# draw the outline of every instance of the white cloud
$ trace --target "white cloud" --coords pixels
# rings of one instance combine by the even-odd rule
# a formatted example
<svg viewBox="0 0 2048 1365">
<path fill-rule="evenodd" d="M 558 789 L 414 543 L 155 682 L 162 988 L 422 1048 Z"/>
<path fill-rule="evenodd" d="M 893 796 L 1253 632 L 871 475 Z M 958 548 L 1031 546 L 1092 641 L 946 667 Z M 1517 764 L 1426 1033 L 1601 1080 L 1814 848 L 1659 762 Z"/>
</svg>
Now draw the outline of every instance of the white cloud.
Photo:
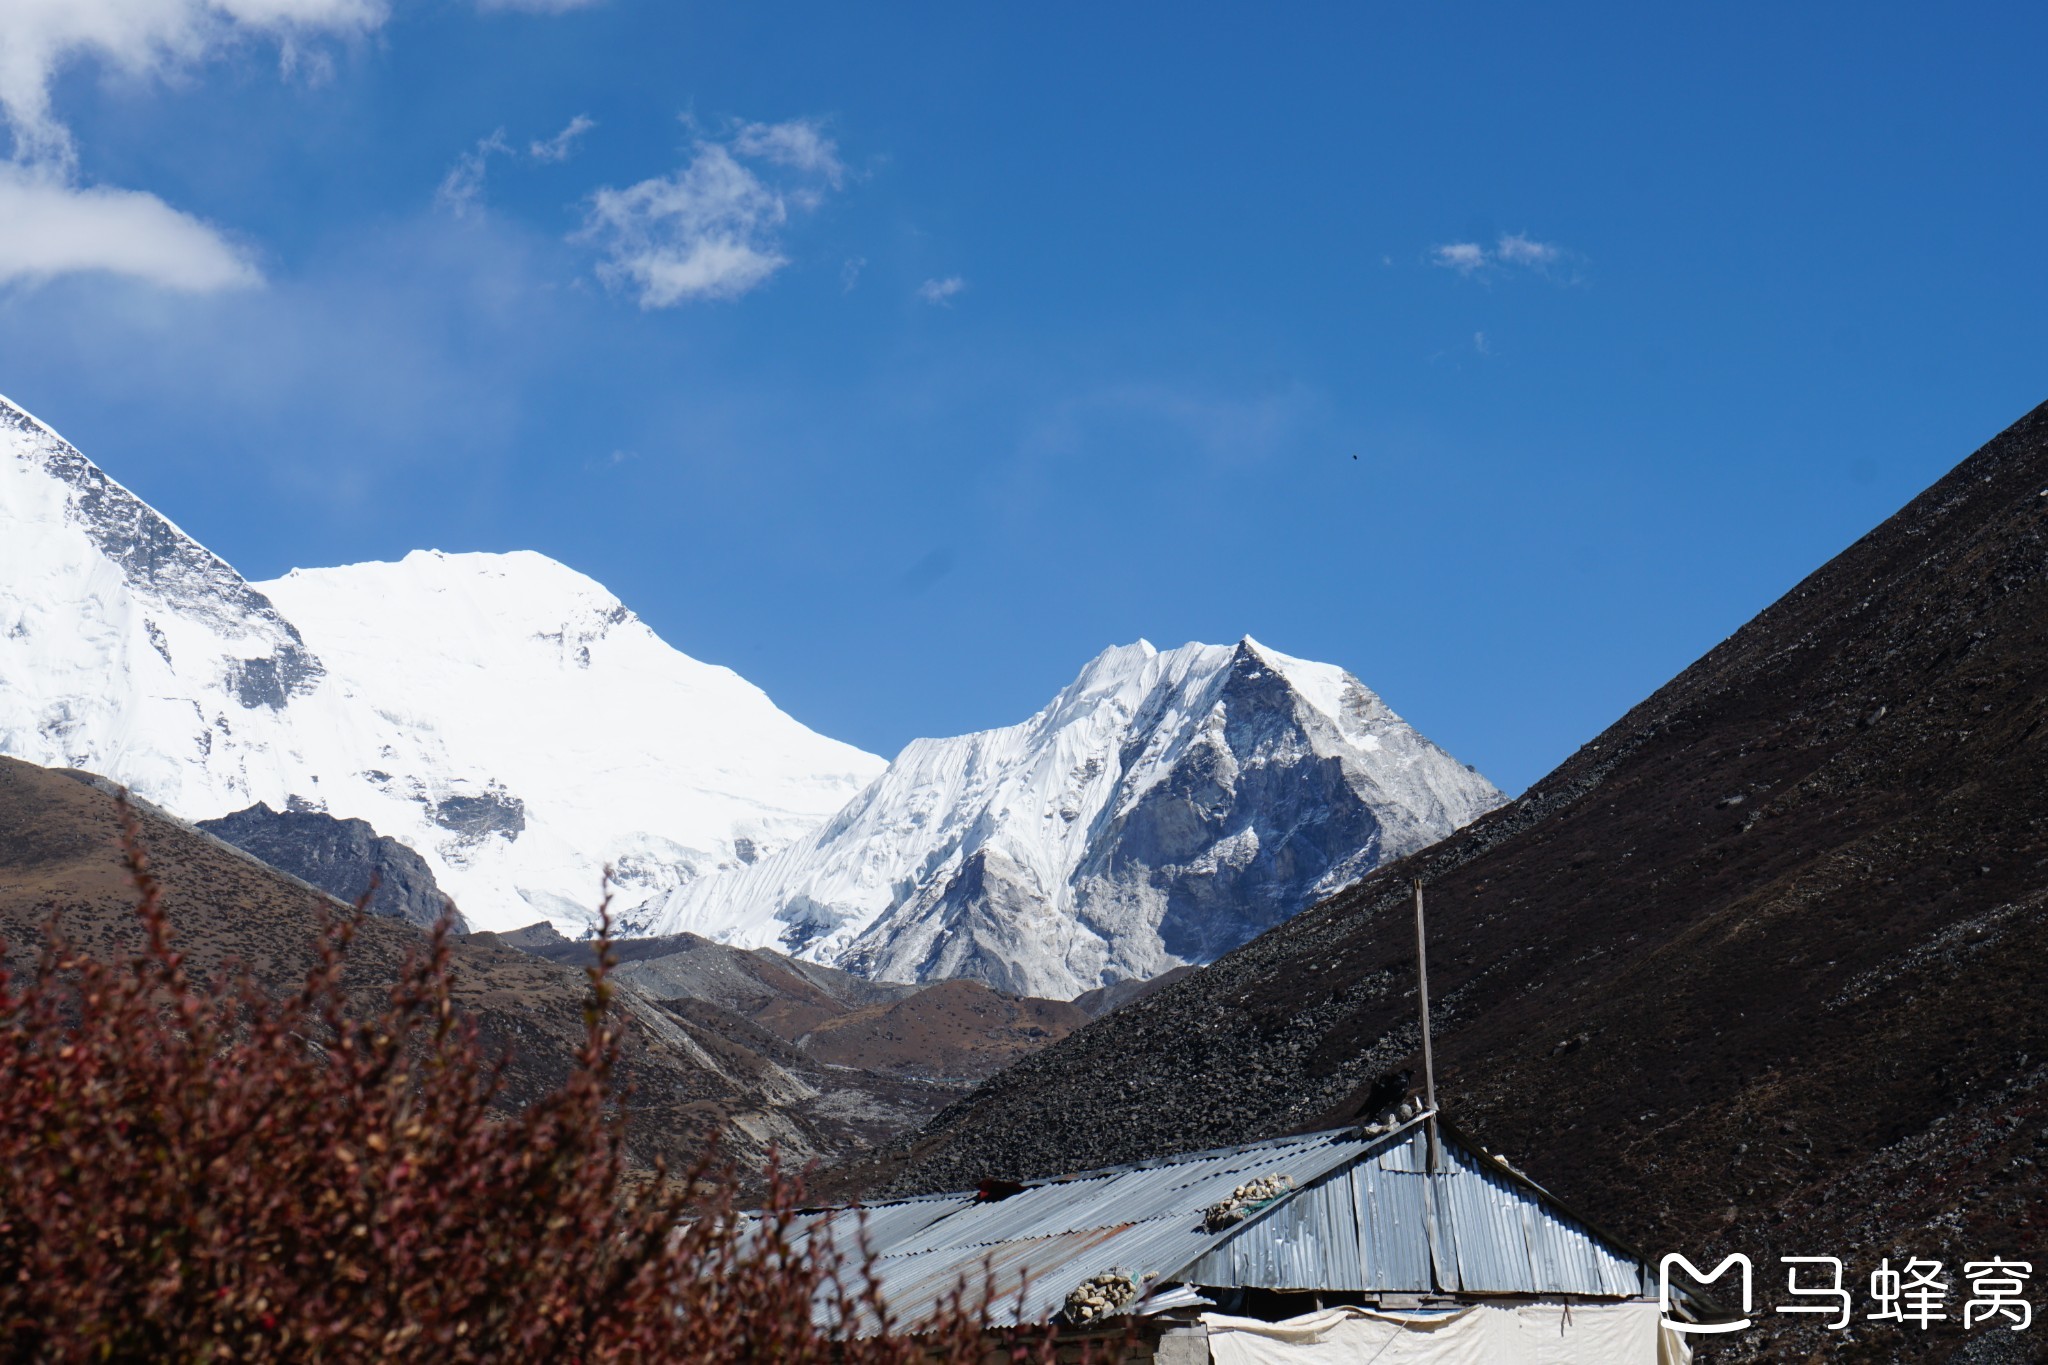
<svg viewBox="0 0 2048 1365">
<path fill-rule="evenodd" d="M 1432 258 L 1435 264 L 1469 275 L 1485 267 L 1488 261 L 1486 249 L 1477 243 L 1466 242 L 1438 245 L 1432 249 Z"/>
<path fill-rule="evenodd" d="M 1437 266 L 1457 271 L 1462 276 L 1469 277 L 1509 267 L 1518 267 L 1547 274 L 1565 262 L 1568 253 L 1558 245 L 1535 240 L 1523 233 L 1502 234 L 1491 248 L 1477 242 L 1458 242 L 1436 245 L 1430 249 L 1429 259 Z"/>
<path fill-rule="evenodd" d="M 597 126 L 596 121 L 583 114 L 578 114 L 554 137 L 544 140 L 536 140 L 530 143 L 529 154 L 535 160 L 547 162 L 563 162 L 573 153 L 575 140 Z"/>
<path fill-rule="evenodd" d="M 0 281 L 38 281 L 76 272 L 107 272 L 185 291 L 207 291 L 257 284 L 261 276 L 247 256 L 210 227 L 146 192 L 80 184 L 74 140 L 49 103 L 52 84 L 66 65 L 91 58 L 137 79 L 166 74 L 254 36 L 275 39 L 283 69 L 319 75 L 323 55 L 304 45 L 320 36 L 364 34 L 384 23 L 388 0 L 0 0 L 0 116 L 12 138 L 12 158 L 0 162 Z"/>
<path fill-rule="evenodd" d="M 444 177 L 437 189 L 435 197 L 436 206 L 455 217 L 462 218 L 481 210 L 489 157 L 495 154 L 511 154 L 502 127 L 480 140 L 472 150 L 462 155 Z"/>
<path fill-rule="evenodd" d="M 262 279 L 253 262 L 212 228 L 142 191 L 74 185 L 56 171 L 0 163 L 0 283 L 35 282 L 78 272 L 103 272 L 129 277 L 174 290 L 204 292 L 255 285 Z"/>
<path fill-rule="evenodd" d="M 515 148 L 507 141 L 505 129 L 499 128 L 478 142 L 473 149 L 459 157 L 438 186 L 435 195 L 436 206 L 453 217 L 463 218 L 482 211 L 490 159 L 495 156 L 515 156 Z M 527 155 L 535 161 L 560 162 L 572 155 L 574 141 L 596 125 L 595 121 L 580 113 L 552 138 L 529 142 Z"/>
<path fill-rule="evenodd" d="M 837 187 L 843 172 L 832 143 L 822 137 L 815 122 L 798 120 L 782 124 L 742 124 L 727 142 L 698 140 L 689 163 L 671 175 L 646 180 L 622 189 L 600 187 L 590 198 L 583 226 L 571 239 L 594 244 L 604 254 L 597 273 L 610 286 L 636 292 L 641 308 L 664 308 L 692 299 L 735 299 L 763 283 L 789 261 L 781 249 L 781 233 L 794 213 L 814 209 L 823 200 L 822 187 Z M 795 175 L 771 182 L 741 157 L 785 168 Z"/>
<path fill-rule="evenodd" d="M 1535 241 L 1521 233 L 1503 235 L 1499 240 L 1496 249 L 1497 258 L 1505 263 L 1537 266 L 1552 264 L 1560 258 L 1561 252 L 1556 245 Z"/>
<path fill-rule="evenodd" d="M 916 292 L 917 297 L 928 304 L 950 306 L 950 300 L 967 288 L 966 280 L 957 276 L 940 279 L 929 279 L 919 286 Z"/>
<path fill-rule="evenodd" d="M 803 172 L 817 175 L 833 188 L 841 186 L 845 169 L 838 157 L 836 144 L 824 135 L 819 120 L 796 119 L 774 124 L 750 123 L 741 125 L 732 137 L 733 150 L 743 156 L 756 157 Z"/>
<path fill-rule="evenodd" d="M 0 20 L 0 110 L 13 134 L 16 162 L 70 162 L 73 152 L 69 131 L 55 118 L 49 103 L 50 86 L 58 70 L 74 59 L 92 57 L 131 75 L 150 76 L 189 64 L 224 46 L 259 34 L 287 43 L 295 61 L 304 57 L 296 44 L 321 34 L 358 34 L 379 27 L 387 15 L 387 0 L 6 0 L 4 20 Z"/>
</svg>

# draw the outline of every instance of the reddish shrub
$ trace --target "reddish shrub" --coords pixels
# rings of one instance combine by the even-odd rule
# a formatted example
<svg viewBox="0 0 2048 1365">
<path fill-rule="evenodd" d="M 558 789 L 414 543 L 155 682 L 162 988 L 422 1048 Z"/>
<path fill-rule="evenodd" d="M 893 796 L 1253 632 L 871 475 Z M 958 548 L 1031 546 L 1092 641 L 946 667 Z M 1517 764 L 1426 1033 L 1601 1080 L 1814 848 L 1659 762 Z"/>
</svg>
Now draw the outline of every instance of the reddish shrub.
<svg viewBox="0 0 2048 1365">
<path fill-rule="evenodd" d="M 0 966 L 0 1355 L 23 1360 L 278 1361 L 897 1361 L 983 1358 L 988 1348 L 966 1294 L 916 1341 L 892 1332 L 855 1339 L 845 1328 L 879 1305 L 869 1278 L 822 1243 L 791 1236 L 795 1182 L 774 1177 L 762 1219 L 736 1218 L 731 1181 L 706 1164 L 680 1178 L 630 1178 L 614 1081 L 621 1042 L 612 1018 L 609 945 L 591 973 L 585 1045 L 564 1087 L 512 1116 L 496 1111 L 501 1072 L 451 1003 L 446 921 L 410 960 L 373 1018 L 353 1007 L 341 984 L 355 918 L 336 914 L 322 923 L 317 965 L 294 993 L 276 996 L 239 971 L 200 983 L 188 973 L 127 809 L 125 852 L 136 887 L 144 948 L 126 962 L 104 963 L 68 949 L 54 920 L 33 977 L 19 983 Z M 1045 1337 L 998 1353 L 1050 1359 Z"/>
</svg>

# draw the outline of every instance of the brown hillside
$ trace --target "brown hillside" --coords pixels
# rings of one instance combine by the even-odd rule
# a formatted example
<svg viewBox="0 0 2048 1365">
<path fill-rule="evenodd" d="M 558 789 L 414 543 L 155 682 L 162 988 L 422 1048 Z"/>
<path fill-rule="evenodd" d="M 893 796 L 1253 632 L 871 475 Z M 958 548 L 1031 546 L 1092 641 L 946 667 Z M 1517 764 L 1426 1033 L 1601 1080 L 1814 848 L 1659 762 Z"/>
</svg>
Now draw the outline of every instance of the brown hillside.
<svg viewBox="0 0 2048 1365">
<path fill-rule="evenodd" d="M 797 1040 L 807 1054 L 835 1064 L 934 1079 L 983 1079 L 1019 1058 L 1063 1038 L 1088 1021 L 1089 1015 L 1074 1003 L 1005 995 L 975 981 L 960 979 L 935 983 L 899 1000 L 867 1006 L 819 1024 Z"/>
<path fill-rule="evenodd" d="M 842 1074 L 763 1045 L 741 1021 L 708 1004 L 696 1011 L 664 1010 L 631 990 L 618 996 L 628 1039 L 627 1081 L 633 1086 L 632 1146 L 643 1159 L 661 1153 L 680 1166 L 696 1158 L 712 1130 L 724 1129 L 732 1157 L 758 1167 L 771 1143 L 793 1159 L 845 1155 L 927 1116 L 955 1093 L 884 1076 L 851 1096 Z M 17 968 L 31 962 L 48 914 L 58 908 L 72 940 L 103 955 L 130 950 L 139 940 L 131 913 L 132 898 L 118 850 L 115 801 L 84 776 L 0 758 L 0 929 Z M 144 808 L 143 832 L 183 952 L 204 971 L 238 959 L 275 987 L 293 986 L 312 962 L 317 908 L 340 903 L 181 823 Z M 584 974 L 478 936 L 453 944 L 458 1003 L 477 1019 L 487 1047 L 512 1051 L 506 1101 L 517 1104 L 560 1082 L 583 1036 Z M 409 949 L 424 943 L 423 933 L 400 920 L 371 916 L 362 920 L 351 956 L 351 985 L 367 999 L 380 995 Z"/>
<path fill-rule="evenodd" d="M 914 1131 L 978 1082 L 1016 1060 L 1070 1033 L 1091 1016 L 1071 1003 L 1011 996 L 967 979 L 923 984 L 879 982 L 763 949 L 741 949 L 689 934 L 627 940 L 617 945 L 617 979 L 672 1013 L 804 1076 L 824 1097 L 816 1107 L 835 1116 L 858 1146 L 866 1147 Z M 478 934 L 472 940 L 504 943 L 563 964 L 582 965 L 591 959 L 591 944 L 564 939 L 543 924 L 506 934 Z"/>
</svg>

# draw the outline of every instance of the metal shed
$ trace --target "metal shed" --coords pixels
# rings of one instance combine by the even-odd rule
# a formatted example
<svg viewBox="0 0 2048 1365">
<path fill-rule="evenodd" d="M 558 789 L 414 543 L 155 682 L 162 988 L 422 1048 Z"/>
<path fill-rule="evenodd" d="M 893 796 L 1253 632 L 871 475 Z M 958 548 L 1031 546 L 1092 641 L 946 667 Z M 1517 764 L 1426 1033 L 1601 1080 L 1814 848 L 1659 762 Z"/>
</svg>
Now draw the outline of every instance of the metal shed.
<svg viewBox="0 0 2048 1365">
<path fill-rule="evenodd" d="M 927 1320 L 961 1284 L 993 1284 L 992 1324 L 1092 1320 L 1087 1304 L 1069 1297 L 1097 1275 L 1119 1277 L 1135 1294 L 1115 1312 L 1166 1315 L 1151 1336 L 1163 1359 L 1226 1360 L 1221 1335 L 1253 1333 L 1263 1323 L 1337 1307 L 1372 1320 L 1375 1331 L 1414 1318 L 1414 1334 L 1444 1337 L 1444 1315 L 1483 1304 L 1497 1310 L 1544 1304 L 1578 1306 L 1581 1318 L 1608 1304 L 1653 1324 L 1659 1283 L 1654 1265 L 1571 1214 L 1534 1182 L 1444 1130 L 1436 1170 L 1429 1163 L 1430 1112 L 1408 1119 L 1285 1138 L 984 1190 L 811 1212 L 799 1231 L 827 1230 L 843 1250 L 864 1241 L 889 1315 L 900 1324 Z M 1596 1357 L 1648 1361 L 1684 1358 L 1676 1338 L 1650 1325 L 1651 1353 Z M 1438 1358 L 1394 1352 L 1386 1360 Z M 1342 1358 L 1310 1350 L 1299 1359 Z"/>
</svg>

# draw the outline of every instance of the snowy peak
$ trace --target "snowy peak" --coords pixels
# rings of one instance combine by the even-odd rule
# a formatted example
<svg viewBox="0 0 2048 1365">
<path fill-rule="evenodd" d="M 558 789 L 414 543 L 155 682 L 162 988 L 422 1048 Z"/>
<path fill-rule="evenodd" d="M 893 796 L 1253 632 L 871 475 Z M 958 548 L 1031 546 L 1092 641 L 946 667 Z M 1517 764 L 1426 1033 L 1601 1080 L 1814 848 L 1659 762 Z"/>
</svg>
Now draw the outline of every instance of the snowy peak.
<svg viewBox="0 0 2048 1365">
<path fill-rule="evenodd" d="M 1161 652 L 1144 640 L 1102 652 L 1040 712 L 1016 726 L 908 745 L 886 773 L 820 830 L 760 864 L 685 889 L 662 905 L 649 927 L 788 951 L 890 980 L 973 976 L 1001 989 L 1057 996 L 1211 959 L 1374 867 L 1441 837 L 1500 802 L 1500 792 L 1415 732 L 1344 670 L 1278 653 L 1247 638 L 1232 646 L 1192 644 Z"/>
<path fill-rule="evenodd" d="M 175 620 L 200 629 L 228 647 L 218 663 L 221 679 L 243 708 L 279 707 L 316 687 L 323 670 L 291 624 L 229 566 L 99 468 L 51 428 L 0 395 L 0 446 L 6 456 L 0 479 L 0 521 L 13 548 L 4 561 L 19 584 L 42 568 L 90 566 L 100 594 L 117 593 L 143 612 L 142 636 L 160 656 L 169 653 L 168 621 Z M 24 604 L 6 627 L 17 639 L 32 628 Z M 104 581 L 117 574 L 120 587 Z"/>
<path fill-rule="evenodd" d="M 378 671 L 377 657 L 395 652 L 451 685 L 481 684 L 501 693 L 514 681 L 532 685 L 536 674 L 553 675 L 552 692 L 520 699 L 525 707 L 551 702 L 586 711 L 611 689 L 595 678 L 623 674 L 692 710 L 678 719 L 696 736 L 737 760 L 747 744 L 768 744 L 777 766 L 823 753 L 833 772 L 872 772 L 880 766 L 876 757 L 806 730 L 777 709 L 765 693 L 730 669 L 676 652 L 602 584 L 547 556 L 533 551 L 451 553 L 413 550 L 401 560 L 292 571 L 260 586 L 355 674 Z M 587 713 L 559 717 L 578 728 L 592 722 Z M 651 715 L 638 720 L 659 729 L 668 721 Z M 563 688 L 582 694 L 570 700 L 560 695 Z M 736 734 L 734 720 L 748 722 Z"/>
<path fill-rule="evenodd" d="M 68 526 L 84 536 L 120 574 L 130 589 L 181 610 L 222 615 L 276 615 L 229 566 L 101 470 L 55 430 L 0 395 L 0 433 L 10 456 L 10 484 L 4 508 L 15 528 Z M 45 486 L 36 490 L 29 481 L 41 481 Z"/>
<path fill-rule="evenodd" d="M 519 640 L 554 646 L 566 661 L 588 668 L 588 646 L 603 639 L 612 628 L 638 622 L 622 603 L 594 580 L 544 555 L 529 551 L 451 554 L 436 550 L 415 550 L 397 562 L 370 562 L 333 568 L 293 570 L 270 586 L 273 593 L 305 604 L 376 600 L 387 604 L 382 615 L 398 622 L 432 621 L 432 631 L 407 630 L 411 644 L 429 644 L 439 652 L 476 657 Z M 384 621 L 353 616 L 345 628 L 358 635 L 386 636 L 390 628 Z"/>
<path fill-rule="evenodd" d="M 80 767 L 119 778 L 167 808 L 204 816 L 246 806 L 276 788 L 271 740 L 291 712 L 313 705 L 326 670 L 291 622 L 228 566 L 104 473 L 56 432 L 11 403 L 0 401 L 0 752 L 48 765 Z"/>
<path fill-rule="evenodd" d="M 616 868 L 621 910 L 775 850 L 817 827 L 883 766 L 880 759 L 805 729 L 736 673 L 674 651 L 599 583 L 538 553 L 449 554 L 414 551 L 402 561 L 293 572 L 263 585 L 327 660 L 340 686 L 379 718 L 379 752 L 360 774 L 385 803 L 425 814 L 418 835 L 456 869 L 454 885 L 467 914 L 482 889 L 524 923 L 539 915 L 573 929 L 595 904 L 603 866 Z"/>
<path fill-rule="evenodd" d="M 814 829 L 884 767 L 882 759 L 808 731 L 737 674 L 676 652 L 598 583 L 540 554 L 410 554 L 401 562 L 303 570 L 254 586 L 19 407 L 0 399 L 0 754 L 106 774 L 183 818 L 203 821 L 256 805 L 361 820 L 419 852 L 473 924 L 508 929 L 545 917 L 574 933 L 588 921 L 606 864 L 619 869 L 618 907 L 626 911 L 726 867 L 741 867 Z"/>
</svg>

